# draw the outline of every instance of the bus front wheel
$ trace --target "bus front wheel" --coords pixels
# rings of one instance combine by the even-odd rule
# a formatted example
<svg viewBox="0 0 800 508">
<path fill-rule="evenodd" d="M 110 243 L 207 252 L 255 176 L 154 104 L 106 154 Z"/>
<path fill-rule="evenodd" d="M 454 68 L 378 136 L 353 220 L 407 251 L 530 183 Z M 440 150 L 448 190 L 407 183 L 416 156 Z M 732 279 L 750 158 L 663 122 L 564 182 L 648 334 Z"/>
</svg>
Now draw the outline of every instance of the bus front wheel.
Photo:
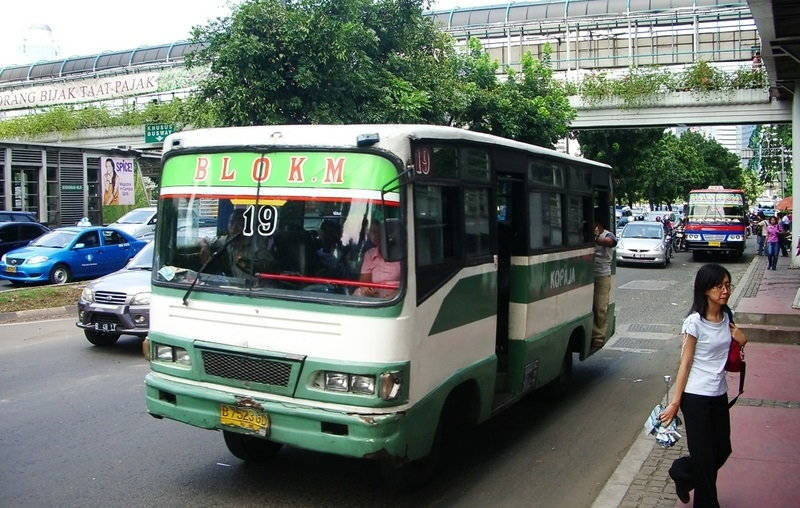
<svg viewBox="0 0 800 508">
<path fill-rule="evenodd" d="M 229 451 L 236 457 L 246 462 L 261 464 L 268 462 L 281 450 L 282 444 L 273 442 L 266 439 L 235 433 L 236 432 L 223 431 L 224 441 Z"/>
</svg>

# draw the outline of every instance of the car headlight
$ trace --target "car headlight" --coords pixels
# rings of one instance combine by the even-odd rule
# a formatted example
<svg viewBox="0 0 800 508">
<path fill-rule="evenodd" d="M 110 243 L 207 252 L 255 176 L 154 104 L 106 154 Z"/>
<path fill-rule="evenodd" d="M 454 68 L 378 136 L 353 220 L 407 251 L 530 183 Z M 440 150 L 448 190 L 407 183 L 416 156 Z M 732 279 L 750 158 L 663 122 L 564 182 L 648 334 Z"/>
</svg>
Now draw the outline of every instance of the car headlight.
<svg viewBox="0 0 800 508">
<path fill-rule="evenodd" d="M 24 262 L 27 264 L 39 264 L 47 261 L 49 257 L 45 256 L 39 255 L 37 256 L 33 256 L 29 258 Z"/>
<path fill-rule="evenodd" d="M 81 294 L 80 299 L 85 302 L 93 302 L 93 290 L 87 287 L 85 288 L 84 288 Z"/>
<path fill-rule="evenodd" d="M 135 295 L 132 300 L 132 305 L 149 305 L 151 300 L 151 292 L 143 292 Z"/>
<path fill-rule="evenodd" d="M 7 264 L 7 259 L 6 254 L 3 254 L 1 258 L 0 256 L 0 262 L 4 263 L 2 264 Z"/>
<path fill-rule="evenodd" d="M 155 361 L 178 363 L 187 366 L 191 366 L 191 357 L 186 349 L 179 347 L 160 344 L 154 344 L 155 352 Z"/>
</svg>

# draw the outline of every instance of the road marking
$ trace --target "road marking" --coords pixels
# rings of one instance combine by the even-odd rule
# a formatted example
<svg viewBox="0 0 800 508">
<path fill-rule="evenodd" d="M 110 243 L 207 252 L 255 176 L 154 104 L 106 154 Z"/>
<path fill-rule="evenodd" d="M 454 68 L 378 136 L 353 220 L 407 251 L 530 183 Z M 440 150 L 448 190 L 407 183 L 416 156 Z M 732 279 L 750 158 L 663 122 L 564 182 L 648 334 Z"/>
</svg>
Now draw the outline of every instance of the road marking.
<svg viewBox="0 0 800 508">
<path fill-rule="evenodd" d="M 618 289 L 644 290 L 651 291 L 662 291 L 675 284 L 678 281 L 660 280 L 635 280 L 618 287 Z"/>
</svg>

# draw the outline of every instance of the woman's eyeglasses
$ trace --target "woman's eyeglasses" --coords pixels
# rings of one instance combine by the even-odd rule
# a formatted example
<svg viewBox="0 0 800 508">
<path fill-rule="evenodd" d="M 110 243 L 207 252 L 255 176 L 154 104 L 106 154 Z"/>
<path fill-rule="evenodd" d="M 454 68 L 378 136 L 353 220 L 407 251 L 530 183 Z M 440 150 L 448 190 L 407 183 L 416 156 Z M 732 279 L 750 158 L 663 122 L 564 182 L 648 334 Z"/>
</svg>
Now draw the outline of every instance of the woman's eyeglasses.
<svg viewBox="0 0 800 508">
<path fill-rule="evenodd" d="M 724 283 L 726 284 L 721 284 L 717 285 L 712 288 L 713 289 L 719 292 L 721 292 L 725 291 L 730 292 L 734 289 L 734 285 L 729 283 Z"/>
</svg>

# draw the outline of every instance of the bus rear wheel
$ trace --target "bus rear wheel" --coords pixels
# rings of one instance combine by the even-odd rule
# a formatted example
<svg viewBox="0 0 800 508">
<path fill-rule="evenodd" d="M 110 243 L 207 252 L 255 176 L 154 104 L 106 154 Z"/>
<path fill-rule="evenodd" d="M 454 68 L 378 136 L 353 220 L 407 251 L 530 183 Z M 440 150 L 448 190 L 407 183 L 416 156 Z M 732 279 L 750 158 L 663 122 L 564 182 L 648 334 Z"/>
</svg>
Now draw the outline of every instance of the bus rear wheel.
<svg viewBox="0 0 800 508">
<path fill-rule="evenodd" d="M 279 452 L 283 445 L 269 440 L 228 431 L 223 431 L 224 441 L 229 451 L 236 457 L 243 461 L 258 464 L 263 464 L 268 462 Z"/>
<path fill-rule="evenodd" d="M 572 376 L 573 352 L 568 348 L 562 360 L 561 370 L 558 376 L 552 381 L 544 387 L 544 394 L 546 398 L 555 400 L 562 397 L 567 392 Z"/>
</svg>

